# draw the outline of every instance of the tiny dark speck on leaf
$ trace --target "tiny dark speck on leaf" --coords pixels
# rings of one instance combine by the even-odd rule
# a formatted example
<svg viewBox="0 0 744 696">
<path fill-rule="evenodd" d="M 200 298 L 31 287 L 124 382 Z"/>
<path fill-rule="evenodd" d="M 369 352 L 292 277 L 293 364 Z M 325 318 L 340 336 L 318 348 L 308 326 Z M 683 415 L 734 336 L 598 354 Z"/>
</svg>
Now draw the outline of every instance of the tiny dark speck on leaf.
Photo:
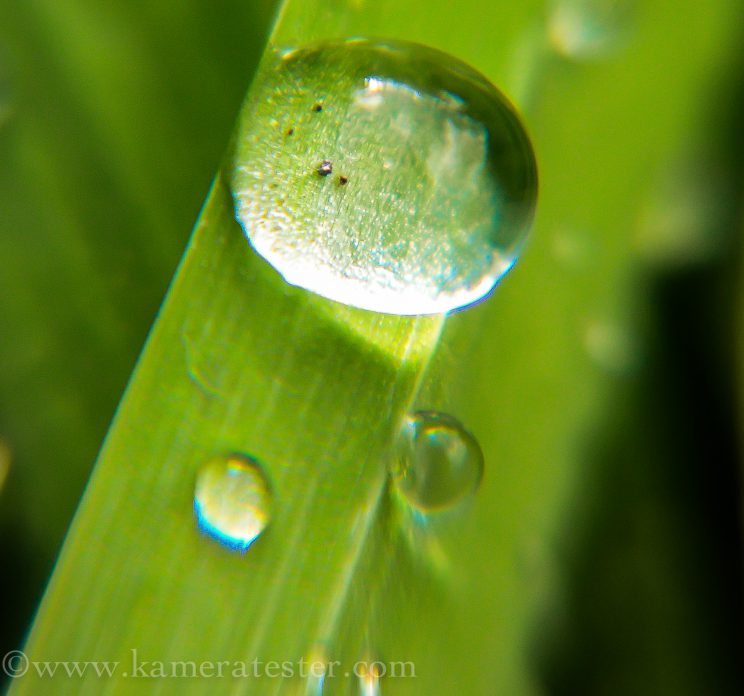
<svg viewBox="0 0 744 696">
<path fill-rule="evenodd" d="M 338 180 L 340 185 L 343 186 L 345 186 L 348 182 L 349 181 L 348 177 L 341 175 Z"/>
<path fill-rule="evenodd" d="M 319 175 L 324 177 L 330 175 L 332 172 L 332 162 L 329 160 L 323 160 L 316 170 Z"/>
<path fill-rule="evenodd" d="M 294 129 L 295 128 L 291 127 L 287 130 L 287 135 L 290 136 L 294 134 Z"/>
<path fill-rule="evenodd" d="M 313 111 L 317 112 L 321 112 L 323 108 L 323 107 L 322 103 L 316 103 L 313 107 Z"/>
</svg>

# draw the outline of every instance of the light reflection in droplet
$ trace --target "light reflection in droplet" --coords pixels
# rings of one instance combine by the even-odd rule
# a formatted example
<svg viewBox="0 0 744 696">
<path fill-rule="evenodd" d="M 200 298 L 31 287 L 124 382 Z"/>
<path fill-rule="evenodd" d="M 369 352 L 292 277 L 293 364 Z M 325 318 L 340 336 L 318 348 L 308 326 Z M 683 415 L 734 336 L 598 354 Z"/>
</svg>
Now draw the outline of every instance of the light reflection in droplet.
<svg viewBox="0 0 744 696">
<path fill-rule="evenodd" d="M 229 456 L 212 459 L 202 466 L 197 475 L 194 497 L 194 506 L 199 527 L 224 545 L 234 550 L 245 551 L 262 533 L 270 520 L 271 495 L 266 477 L 257 461 L 246 455 L 234 454 Z"/>
<path fill-rule="evenodd" d="M 478 489 L 483 473 L 483 455 L 477 440 L 459 421 L 449 414 L 433 411 L 420 411 L 407 416 L 401 431 L 391 471 L 395 487 L 405 500 L 416 509 L 425 513 L 451 508 L 464 498 Z"/>
<path fill-rule="evenodd" d="M 231 182 L 237 217 L 253 247 L 290 283 L 345 304 L 379 312 L 405 315 L 442 313 L 468 305 L 486 296 L 517 259 L 531 222 L 536 198 L 536 167 L 531 145 L 518 116 L 504 96 L 483 77 L 452 57 L 425 47 L 401 42 L 356 40 L 325 43 L 286 52 L 257 84 L 243 114 Z M 285 196 L 283 206 L 275 205 L 276 190 Z"/>
</svg>

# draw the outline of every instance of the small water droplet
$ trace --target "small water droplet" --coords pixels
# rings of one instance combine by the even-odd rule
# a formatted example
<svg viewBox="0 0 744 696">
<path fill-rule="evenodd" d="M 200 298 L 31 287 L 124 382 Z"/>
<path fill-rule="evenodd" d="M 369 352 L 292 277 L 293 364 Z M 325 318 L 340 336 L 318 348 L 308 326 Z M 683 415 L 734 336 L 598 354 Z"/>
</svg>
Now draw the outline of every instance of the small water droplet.
<svg viewBox="0 0 744 696">
<path fill-rule="evenodd" d="M 552 252 L 555 259 L 561 266 L 567 270 L 577 271 L 586 268 L 590 263 L 592 256 L 592 248 L 591 237 L 585 231 L 573 228 L 562 224 L 554 230 L 552 237 Z"/>
<path fill-rule="evenodd" d="M 207 397 L 219 397 L 223 395 L 224 389 L 224 365 L 221 359 L 214 359 L 210 353 L 204 350 L 204 338 L 189 328 L 185 328 L 181 335 L 181 340 L 184 350 L 184 354 L 189 378 L 201 391 Z"/>
<path fill-rule="evenodd" d="M 324 646 L 320 645 L 316 645 L 310 652 L 304 660 L 301 667 L 301 676 L 305 681 L 303 696 L 322 696 L 327 678 L 336 676 L 333 670 L 337 663 L 330 664 L 328 656 Z"/>
<path fill-rule="evenodd" d="M 385 664 L 381 662 L 367 659 L 357 662 L 355 666 L 355 673 L 359 680 L 359 692 L 360 696 L 380 696 L 381 692 L 380 681 L 385 672 Z"/>
<path fill-rule="evenodd" d="M 223 544 L 233 549 L 244 551 L 254 542 L 266 527 L 270 518 L 271 496 L 267 480 L 258 462 L 254 458 L 244 455 L 234 454 L 229 456 L 216 458 L 203 465 L 197 475 L 194 498 L 195 512 L 200 528 Z"/>
<path fill-rule="evenodd" d="M 636 342 L 628 332 L 616 324 L 604 322 L 592 322 L 587 326 L 584 336 L 585 349 L 595 364 L 605 371 L 613 374 L 620 375 L 631 373 L 637 368 L 640 361 L 639 351 Z"/>
<path fill-rule="evenodd" d="M 557 0 L 550 16 L 548 28 L 550 43 L 555 50 L 562 55 L 577 60 L 586 60 L 599 58 L 612 52 L 621 44 L 627 31 L 633 4 L 628 0 Z"/>
<path fill-rule="evenodd" d="M 683 267 L 708 261 L 722 250 L 724 238 L 722 233 L 728 228 L 721 212 L 725 209 L 726 185 L 720 170 L 711 163 L 697 157 L 690 157 L 683 161 L 675 162 L 664 172 L 652 190 L 652 197 L 642 211 L 634 241 L 636 250 L 644 262 L 661 267 Z"/>
<path fill-rule="evenodd" d="M 536 198 L 536 166 L 531 144 L 519 118 L 503 94 L 469 66 L 439 51 L 413 44 L 354 39 L 281 52 L 256 81 L 241 118 L 232 183 L 236 215 L 253 247 L 290 283 L 345 304 L 380 312 L 405 315 L 442 313 L 474 303 L 485 296 L 516 261 L 533 215 Z M 326 158 L 354 187 L 308 185 L 304 172 L 312 168 L 325 175 L 318 167 L 318 158 Z M 267 193 L 262 168 L 292 194 L 293 205 L 278 212 Z M 275 117 L 297 124 L 297 135 L 290 140 L 265 125 Z M 319 113 L 318 93 L 325 96 Z"/>
<path fill-rule="evenodd" d="M 449 414 L 432 411 L 420 411 L 408 416 L 401 431 L 396 455 L 393 462 L 392 475 L 396 488 L 410 505 L 424 512 L 428 512 L 450 508 L 466 496 L 476 491 L 482 478 L 484 464 L 482 451 L 476 439 L 460 422 Z"/>
</svg>

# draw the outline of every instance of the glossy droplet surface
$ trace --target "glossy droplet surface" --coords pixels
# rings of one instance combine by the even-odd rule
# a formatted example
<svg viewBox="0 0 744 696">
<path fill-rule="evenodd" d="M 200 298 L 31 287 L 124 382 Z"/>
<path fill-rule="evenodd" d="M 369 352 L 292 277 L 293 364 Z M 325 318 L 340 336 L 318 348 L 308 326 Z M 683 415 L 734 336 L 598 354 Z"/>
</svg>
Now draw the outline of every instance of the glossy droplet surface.
<svg viewBox="0 0 744 696">
<path fill-rule="evenodd" d="M 476 491 L 482 478 L 484 462 L 481 449 L 476 439 L 460 422 L 449 414 L 432 411 L 421 411 L 408 416 L 401 431 L 392 470 L 393 480 L 397 489 L 411 506 L 426 512 L 449 508 L 468 495 Z"/>
<path fill-rule="evenodd" d="M 199 526 L 203 531 L 230 548 L 243 551 L 253 543 L 266 527 L 270 519 L 271 495 L 267 480 L 258 462 L 252 457 L 235 454 L 210 460 L 199 469 L 196 480 L 194 499 L 195 512 Z"/>
<path fill-rule="evenodd" d="M 533 215 L 536 195 L 536 167 L 531 145 L 514 109 L 494 86 L 464 63 L 440 52 L 414 44 L 354 39 L 287 51 L 263 68 L 241 117 L 231 181 L 237 217 L 253 247 L 289 282 L 336 301 L 374 311 L 404 315 L 441 313 L 470 304 L 484 297 L 516 260 Z"/>
</svg>

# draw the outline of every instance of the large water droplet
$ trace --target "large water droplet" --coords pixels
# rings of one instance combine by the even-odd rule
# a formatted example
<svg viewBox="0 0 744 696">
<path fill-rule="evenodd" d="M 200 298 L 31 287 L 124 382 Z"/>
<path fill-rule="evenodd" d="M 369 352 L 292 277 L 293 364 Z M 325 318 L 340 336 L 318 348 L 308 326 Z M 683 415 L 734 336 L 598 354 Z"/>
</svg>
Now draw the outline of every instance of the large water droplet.
<svg viewBox="0 0 744 696">
<path fill-rule="evenodd" d="M 441 313 L 473 303 L 486 295 L 516 260 L 533 215 L 536 197 L 536 167 L 531 145 L 518 116 L 504 96 L 480 74 L 449 55 L 415 44 L 354 39 L 286 51 L 263 70 L 242 114 L 232 181 L 237 217 L 252 245 L 288 282 L 340 302 L 370 310 L 403 315 Z"/>
<path fill-rule="evenodd" d="M 195 511 L 200 528 L 230 548 L 244 551 L 254 542 L 268 524 L 270 517 L 271 495 L 266 477 L 256 460 L 247 456 L 234 454 L 230 456 L 213 459 L 202 466 L 197 474 L 194 499 Z"/>
<path fill-rule="evenodd" d="M 431 411 L 421 411 L 407 417 L 400 435 L 397 452 L 392 469 L 393 479 L 398 490 L 410 505 L 422 511 L 427 512 L 449 508 L 477 489 L 483 475 L 483 455 L 477 440 L 458 420 L 448 414 Z"/>
</svg>

